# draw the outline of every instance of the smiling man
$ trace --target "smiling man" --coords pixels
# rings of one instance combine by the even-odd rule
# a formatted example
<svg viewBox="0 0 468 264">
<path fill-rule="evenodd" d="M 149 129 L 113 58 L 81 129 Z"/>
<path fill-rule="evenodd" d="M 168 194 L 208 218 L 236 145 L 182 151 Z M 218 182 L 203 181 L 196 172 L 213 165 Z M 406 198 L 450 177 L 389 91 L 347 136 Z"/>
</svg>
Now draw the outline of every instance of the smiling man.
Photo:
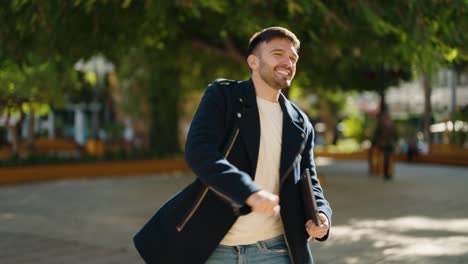
<svg viewBox="0 0 468 264">
<path fill-rule="evenodd" d="M 328 237 L 332 212 L 316 176 L 313 154 L 313 128 L 306 115 L 280 92 L 290 86 L 295 74 L 300 42 L 292 32 L 282 27 L 271 27 L 254 34 L 249 43 L 247 62 L 251 72 L 251 79 L 246 81 L 217 80 L 208 86 L 191 124 L 185 148 L 186 161 L 197 176 L 195 181 L 166 203 L 134 239 L 140 253 L 148 263 L 193 263 L 224 264 L 253 263 L 257 264 L 314 263 L 308 243 L 310 237 L 323 242 Z M 315 225 L 310 219 L 306 219 L 298 182 L 302 172 L 310 169 L 321 225 Z"/>
<path fill-rule="evenodd" d="M 247 60 L 248 64 L 252 71 L 252 77 L 256 88 L 257 96 L 262 97 L 257 93 L 262 91 L 262 94 L 268 94 L 275 95 L 274 102 L 278 102 L 279 91 L 290 86 L 296 70 L 296 64 L 299 58 L 298 51 L 300 43 L 294 35 L 291 35 L 291 39 L 278 37 L 270 39 L 276 35 L 275 31 L 271 30 L 256 34 L 250 42 L 249 51 L 249 55 Z"/>
</svg>

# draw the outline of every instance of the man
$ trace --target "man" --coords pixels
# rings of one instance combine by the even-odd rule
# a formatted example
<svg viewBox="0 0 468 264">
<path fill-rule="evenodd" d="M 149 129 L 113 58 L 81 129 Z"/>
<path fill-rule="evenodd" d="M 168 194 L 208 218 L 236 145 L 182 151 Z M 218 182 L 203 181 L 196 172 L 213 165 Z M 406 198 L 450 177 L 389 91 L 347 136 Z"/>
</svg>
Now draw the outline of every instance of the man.
<svg viewBox="0 0 468 264">
<path fill-rule="evenodd" d="M 141 255 L 148 263 L 206 263 L 211 264 L 224 263 L 314 263 L 308 244 L 308 238 L 312 237 L 320 241 L 327 240 L 331 217 L 331 208 L 325 199 L 316 175 L 312 150 L 313 146 L 313 129 L 305 114 L 283 96 L 281 90 L 290 86 L 295 74 L 300 42 L 292 32 L 282 27 L 271 27 L 254 34 L 249 43 L 247 63 L 251 70 L 251 79 L 247 81 L 217 80 L 208 87 L 191 124 L 185 150 L 187 162 L 198 178 L 194 182 L 164 205 L 146 226 L 135 237 L 135 242 Z M 305 169 L 310 169 L 321 222 L 319 226 L 305 219 L 298 180 Z"/>
<path fill-rule="evenodd" d="M 382 103 L 381 106 L 381 112 L 378 117 L 378 121 L 376 129 L 374 133 L 373 142 L 374 146 L 380 149 L 383 154 L 383 172 L 385 180 L 391 180 L 393 177 L 393 163 L 391 163 L 392 156 L 395 145 L 398 139 L 396 129 L 393 123 L 387 106 Z"/>
</svg>

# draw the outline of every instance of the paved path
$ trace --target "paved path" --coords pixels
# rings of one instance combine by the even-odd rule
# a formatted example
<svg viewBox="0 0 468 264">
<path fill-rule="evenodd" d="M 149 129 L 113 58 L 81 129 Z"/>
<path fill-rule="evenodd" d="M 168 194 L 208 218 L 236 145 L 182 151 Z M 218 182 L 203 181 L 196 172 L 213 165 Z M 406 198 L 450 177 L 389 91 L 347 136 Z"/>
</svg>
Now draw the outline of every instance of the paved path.
<svg viewBox="0 0 468 264">
<path fill-rule="evenodd" d="M 397 166 L 395 180 L 386 183 L 381 178 L 367 176 L 366 163 L 341 161 L 330 163 L 321 159 L 319 172 L 325 175 L 326 194 L 334 209 L 333 227 L 331 239 L 324 243 L 312 242 L 312 247 L 317 263 L 349 264 L 402 263 L 468 263 L 468 173 L 465 168 L 401 164 Z M 192 180 L 192 175 L 172 175 L 66 181 L 0 187 L 0 264 L 81 263 L 142 263 L 133 247 L 131 240 L 132 235 L 166 199 Z"/>
</svg>

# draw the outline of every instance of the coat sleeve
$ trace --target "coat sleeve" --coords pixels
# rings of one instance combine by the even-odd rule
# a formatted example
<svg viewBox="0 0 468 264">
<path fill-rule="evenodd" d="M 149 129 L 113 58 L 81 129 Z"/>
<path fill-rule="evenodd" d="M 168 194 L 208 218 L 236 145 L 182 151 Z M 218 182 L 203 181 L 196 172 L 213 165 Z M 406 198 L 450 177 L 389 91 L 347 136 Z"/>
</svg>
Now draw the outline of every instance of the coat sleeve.
<svg viewBox="0 0 468 264">
<path fill-rule="evenodd" d="M 240 170 L 226 159 L 221 151 L 227 143 L 222 141 L 226 138 L 225 133 L 231 133 L 231 131 L 225 131 L 225 120 L 227 105 L 227 97 L 223 92 L 223 87 L 220 87 L 215 83 L 208 86 L 192 121 L 187 138 L 185 149 L 185 158 L 189 166 L 201 181 L 216 192 L 224 197 L 229 199 L 234 205 L 240 207 L 244 205 L 246 199 L 253 193 L 260 190 L 255 185 L 251 177 L 246 173 Z"/>
<path fill-rule="evenodd" d="M 307 121 L 307 126 L 310 132 L 308 134 L 307 141 L 304 150 L 302 154 L 301 167 L 303 169 L 309 168 L 310 170 L 315 196 L 319 212 L 324 213 L 327 217 L 331 228 L 332 212 L 329 202 L 325 198 L 324 193 L 319 181 L 318 181 L 315 163 L 313 150 L 314 144 L 314 131 L 311 123 Z M 322 238 L 316 240 L 322 241 L 326 240 L 329 236 L 329 232 Z"/>
</svg>

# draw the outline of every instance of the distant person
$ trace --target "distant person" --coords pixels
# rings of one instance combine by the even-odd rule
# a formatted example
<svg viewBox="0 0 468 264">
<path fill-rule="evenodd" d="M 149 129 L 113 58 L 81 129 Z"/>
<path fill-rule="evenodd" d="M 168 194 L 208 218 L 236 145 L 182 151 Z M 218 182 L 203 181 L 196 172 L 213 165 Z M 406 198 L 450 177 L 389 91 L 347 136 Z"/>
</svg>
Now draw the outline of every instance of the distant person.
<svg viewBox="0 0 468 264">
<path fill-rule="evenodd" d="M 194 182 L 166 203 L 142 230 L 135 237 L 135 245 L 147 263 L 180 263 L 201 264 L 250 263 L 254 264 L 313 263 L 308 237 L 324 242 L 328 237 L 332 212 L 317 178 L 313 154 L 314 131 L 306 115 L 282 94 L 282 90 L 289 87 L 295 75 L 300 42 L 291 31 L 280 27 L 271 27 L 256 33 L 249 41 L 247 63 L 251 71 L 251 79 L 246 81 L 217 80 L 208 86 L 192 122 L 187 138 L 185 153 L 187 162 L 198 178 Z M 305 218 L 298 181 L 302 172 L 310 167 L 321 222 L 318 226 Z"/>
<path fill-rule="evenodd" d="M 409 137 L 407 143 L 407 160 L 408 162 L 412 162 L 414 159 L 414 158 L 418 153 L 417 140 L 415 136 L 413 135 Z"/>
<path fill-rule="evenodd" d="M 422 132 L 418 132 L 416 138 L 416 143 L 418 154 L 421 153 L 419 154 L 425 155 L 429 154 L 429 146 L 428 142 L 424 139 L 424 135 Z"/>
<path fill-rule="evenodd" d="M 376 130 L 375 131 L 373 141 L 373 145 L 382 151 L 384 155 L 384 178 L 389 181 L 393 176 L 390 171 L 390 160 L 391 160 L 395 145 L 398 139 L 396 129 L 391 119 L 389 112 L 384 107 L 382 114 L 380 114 Z"/>
</svg>

